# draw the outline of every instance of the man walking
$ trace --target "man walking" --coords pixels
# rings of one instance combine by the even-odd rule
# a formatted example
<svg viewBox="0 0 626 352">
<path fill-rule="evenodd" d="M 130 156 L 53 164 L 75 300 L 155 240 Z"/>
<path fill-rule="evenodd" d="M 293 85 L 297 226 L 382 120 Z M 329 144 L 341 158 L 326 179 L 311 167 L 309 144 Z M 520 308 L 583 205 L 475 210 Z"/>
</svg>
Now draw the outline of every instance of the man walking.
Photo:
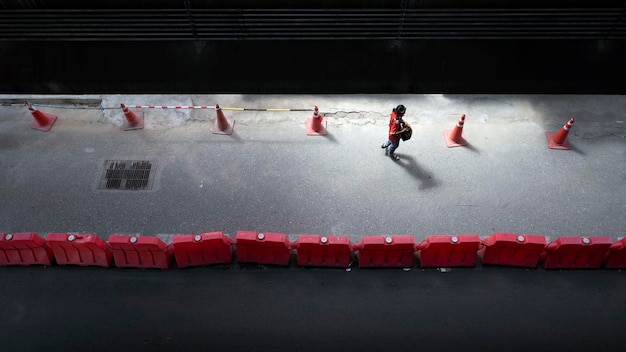
<svg viewBox="0 0 626 352">
<path fill-rule="evenodd" d="M 399 105 L 392 110 L 390 117 L 388 139 L 384 144 L 382 144 L 381 148 L 386 149 L 385 155 L 387 155 L 395 161 L 399 160 L 399 156 L 395 155 L 395 151 L 399 146 L 400 141 L 402 133 L 410 129 L 410 126 L 403 121 L 403 117 L 406 111 L 406 107 L 403 105 Z"/>
</svg>

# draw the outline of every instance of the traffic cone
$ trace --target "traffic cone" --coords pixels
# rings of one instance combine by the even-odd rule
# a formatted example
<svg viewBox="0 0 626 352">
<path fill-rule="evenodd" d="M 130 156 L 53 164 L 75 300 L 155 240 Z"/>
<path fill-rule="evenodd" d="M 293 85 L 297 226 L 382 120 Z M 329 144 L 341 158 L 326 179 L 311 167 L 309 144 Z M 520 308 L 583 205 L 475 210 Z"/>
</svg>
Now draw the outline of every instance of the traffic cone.
<svg viewBox="0 0 626 352">
<path fill-rule="evenodd" d="M 31 105 L 26 99 L 25 104 L 28 108 L 35 120 L 31 125 L 31 128 L 42 131 L 47 132 L 49 131 L 56 120 L 57 116 L 49 114 L 44 113 L 40 111 L 36 108 Z"/>
<path fill-rule="evenodd" d="M 571 149 L 567 137 L 570 129 L 575 121 L 573 116 L 557 133 L 547 132 L 546 133 L 547 140 L 549 149 L 553 149 L 567 150 Z"/>
<path fill-rule="evenodd" d="M 121 103 L 121 107 L 124 113 L 125 121 L 122 127 L 123 130 L 129 130 L 144 129 L 144 113 L 140 111 L 136 114 L 128 109 L 125 104 Z"/>
<path fill-rule="evenodd" d="M 227 120 L 218 104 L 216 104 L 216 112 L 217 116 L 212 132 L 215 134 L 232 135 L 235 121 L 234 119 Z"/>
<path fill-rule="evenodd" d="M 317 106 L 314 107 L 314 112 L 312 117 L 307 119 L 306 126 L 306 134 L 312 136 L 325 136 L 327 133 L 327 123 L 323 116 L 320 114 Z"/>
<path fill-rule="evenodd" d="M 460 118 L 455 127 L 451 130 L 446 130 L 443 132 L 445 143 L 448 148 L 454 147 L 463 146 L 467 145 L 467 141 L 465 139 L 465 135 L 463 131 L 464 122 L 465 118 L 465 113 Z"/>
</svg>

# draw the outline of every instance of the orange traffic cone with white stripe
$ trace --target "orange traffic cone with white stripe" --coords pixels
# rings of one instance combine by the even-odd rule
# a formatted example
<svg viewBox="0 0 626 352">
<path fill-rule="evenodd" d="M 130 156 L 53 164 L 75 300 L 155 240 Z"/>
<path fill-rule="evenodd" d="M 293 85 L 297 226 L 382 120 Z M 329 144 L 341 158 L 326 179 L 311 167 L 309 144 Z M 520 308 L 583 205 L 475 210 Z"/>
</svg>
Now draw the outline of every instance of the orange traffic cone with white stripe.
<svg viewBox="0 0 626 352">
<path fill-rule="evenodd" d="M 216 103 L 216 113 L 217 117 L 213 128 L 212 129 L 212 133 L 217 134 L 232 135 L 235 121 L 234 119 L 227 120 L 219 105 Z"/>
<path fill-rule="evenodd" d="M 319 114 L 319 111 L 317 106 L 314 107 L 314 112 L 312 117 L 307 119 L 306 126 L 306 134 L 312 136 L 323 136 L 327 134 L 327 123 L 323 116 L 324 115 Z"/>
<path fill-rule="evenodd" d="M 35 120 L 31 125 L 31 128 L 41 131 L 48 132 L 56 120 L 57 116 L 41 112 L 33 106 L 26 100 L 25 103 Z"/>
<path fill-rule="evenodd" d="M 135 113 L 129 110 L 130 109 L 124 105 L 126 104 L 120 103 L 121 107 L 124 113 L 125 121 L 122 127 L 123 130 L 129 130 L 144 129 L 144 113 L 142 112 Z"/>
<path fill-rule="evenodd" d="M 546 132 L 547 142 L 548 140 L 548 146 L 550 149 L 554 149 L 567 150 L 571 149 L 569 142 L 567 138 L 570 130 L 575 120 L 574 116 L 556 133 Z"/>
<path fill-rule="evenodd" d="M 460 118 L 455 127 L 451 130 L 446 130 L 443 132 L 445 143 L 448 148 L 455 147 L 463 146 L 467 145 L 467 141 L 465 139 L 465 135 L 463 131 L 464 121 L 466 117 L 464 113 Z"/>
</svg>

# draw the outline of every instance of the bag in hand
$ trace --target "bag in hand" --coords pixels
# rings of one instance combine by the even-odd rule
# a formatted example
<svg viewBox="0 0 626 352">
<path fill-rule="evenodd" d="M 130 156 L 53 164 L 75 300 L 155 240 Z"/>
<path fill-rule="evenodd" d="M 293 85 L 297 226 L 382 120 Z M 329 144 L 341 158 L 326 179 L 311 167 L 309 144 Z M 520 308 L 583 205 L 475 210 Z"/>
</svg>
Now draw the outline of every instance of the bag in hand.
<svg viewBox="0 0 626 352">
<path fill-rule="evenodd" d="M 412 128 L 408 125 L 405 126 L 404 122 L 401 127 L 403 128 L 407 128 L 406 131 L 402 132 L 401 135 L 401 139 L 404 141 L 411 139 L 412 135 Z"/>
</svg>

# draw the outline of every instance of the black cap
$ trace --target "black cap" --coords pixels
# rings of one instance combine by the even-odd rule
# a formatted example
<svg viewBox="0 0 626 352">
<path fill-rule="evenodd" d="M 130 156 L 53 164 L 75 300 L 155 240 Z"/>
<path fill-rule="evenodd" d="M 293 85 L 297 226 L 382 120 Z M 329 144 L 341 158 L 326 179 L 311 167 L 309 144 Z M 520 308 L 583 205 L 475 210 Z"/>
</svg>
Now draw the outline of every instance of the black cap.
<svg viewBox="0 0 626 352">
<path fill-rule="evenodd" d="M 406 107 L 403 105 L 401 104 L 397 106 L 394 110 L 397 114 L 404 114 L 406 111 Z"/>
</svg>

